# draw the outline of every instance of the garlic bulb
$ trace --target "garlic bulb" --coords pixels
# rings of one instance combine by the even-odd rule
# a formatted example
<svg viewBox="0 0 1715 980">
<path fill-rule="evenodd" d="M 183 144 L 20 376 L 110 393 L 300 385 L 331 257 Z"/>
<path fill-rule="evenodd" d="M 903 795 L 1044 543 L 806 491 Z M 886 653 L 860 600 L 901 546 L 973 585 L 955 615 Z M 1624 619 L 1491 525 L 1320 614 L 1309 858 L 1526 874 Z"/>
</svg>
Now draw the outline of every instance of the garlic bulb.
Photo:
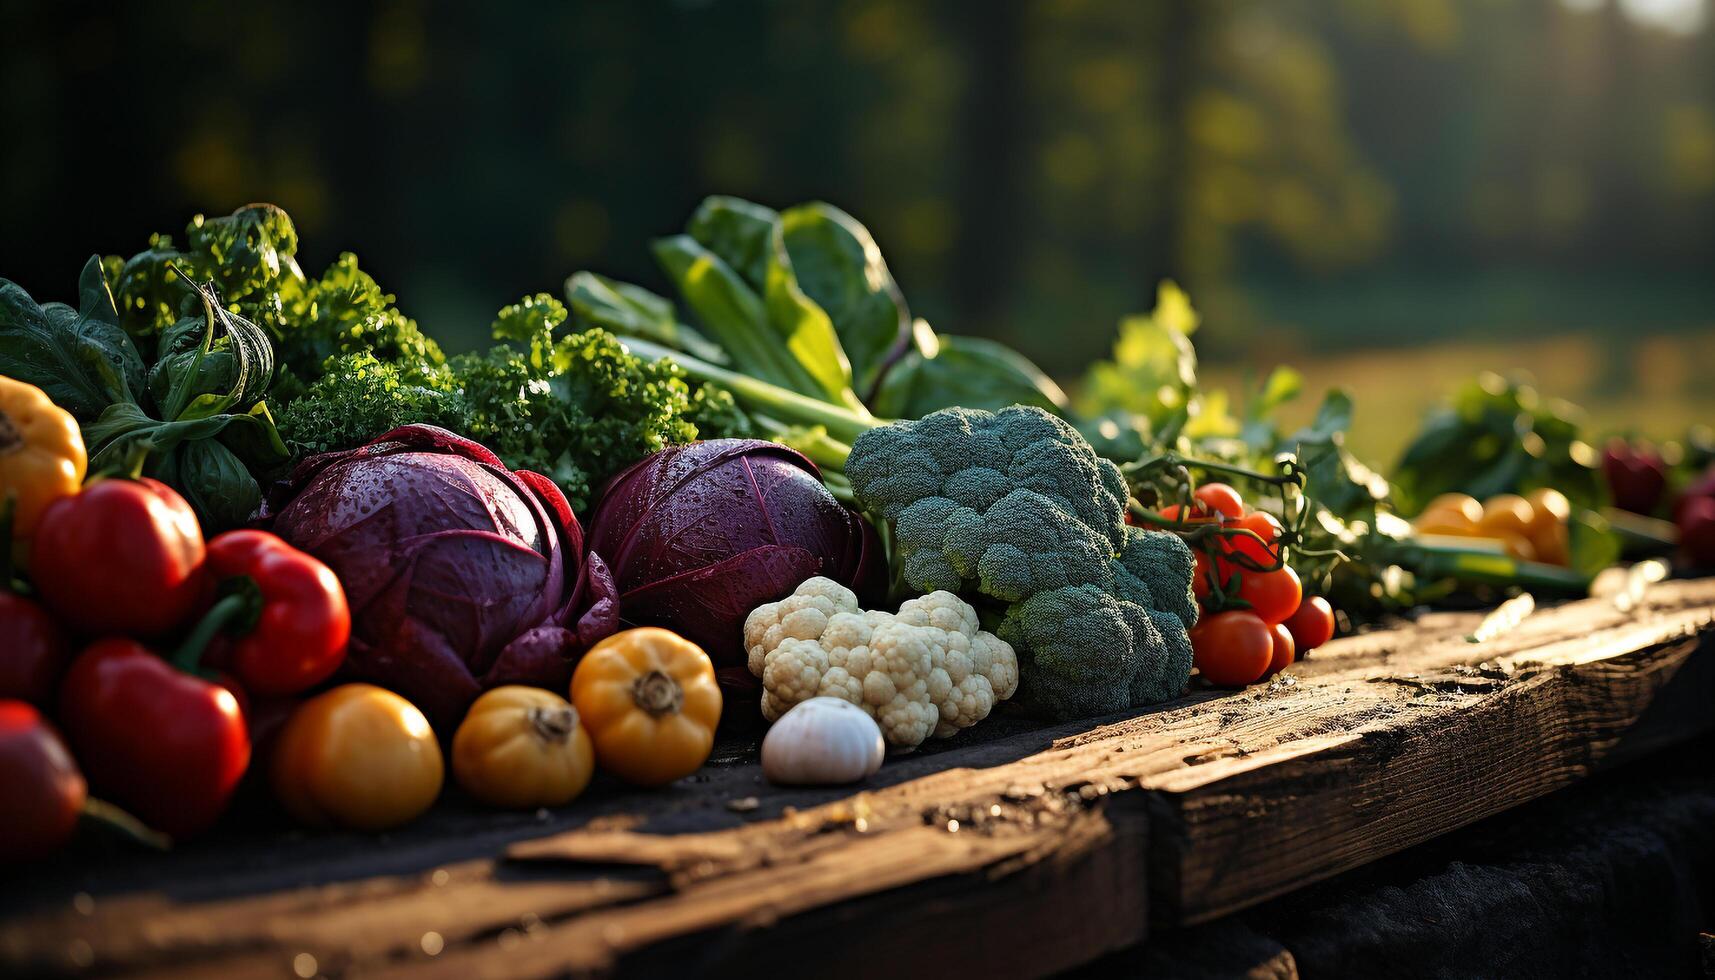
<svg viewBox="0 0 1715 980">
<path fill-rule="evenodd" d="M 777 720 L 764 738 L 761 751 L 763 772 L 772 783 L 790 785 L 831 785 L 857 782 L 879 770 L 886 749 L 877 723 L 859 707 L 835 697 L 813 697 L 794 706 Z"/>
</svg>

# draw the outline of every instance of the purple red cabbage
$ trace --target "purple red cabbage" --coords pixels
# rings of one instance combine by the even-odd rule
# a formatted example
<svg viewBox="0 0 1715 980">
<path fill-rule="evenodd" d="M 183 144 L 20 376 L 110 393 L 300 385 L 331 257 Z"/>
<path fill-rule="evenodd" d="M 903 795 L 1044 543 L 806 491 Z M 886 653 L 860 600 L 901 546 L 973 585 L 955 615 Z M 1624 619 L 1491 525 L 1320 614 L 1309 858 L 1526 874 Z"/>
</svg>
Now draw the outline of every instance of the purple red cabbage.
<svg viewBox="0 0 1715 980">
<path fill-rule="evenodd" d="M 485 447 L 433 426 L 411 425 L 392 430 L 358 449 L 306 458 L 272 495 L 263 520 L 281 537 L 325 562 L 344 584 L 354 626 L 343 678 L 369 681 L 398 691 L 422 709 L 443 736 L 449 736 L 469 704 L 484 690 L 504 684 L 530 684 L 565 692 L 576 655 L 618 627 L 618 603 L 613 579 L 599 556 L 585 558 L 583 531 L 560 490 L 549 479 L 529 471 L 510 471 Z"/>
<path fill-rule="evenodd" d="M 670 448 L 647 457 L 610 479 L 590 520 L 589 551 L 613 570 L 625 623 L 668 627 L 703 647 L 726 683 L 754 687 L 742 646 L 743 621 L 755 606 L 787 596 L 806 579 L 820 574 L 840 582 L 873 601 L 886 586 L 886 565 L 879 539 L 867 520 L 835 499 L 822 482 L 816 466 L 800 453 L 776 443 L 725 438 Z"/>
</svg>

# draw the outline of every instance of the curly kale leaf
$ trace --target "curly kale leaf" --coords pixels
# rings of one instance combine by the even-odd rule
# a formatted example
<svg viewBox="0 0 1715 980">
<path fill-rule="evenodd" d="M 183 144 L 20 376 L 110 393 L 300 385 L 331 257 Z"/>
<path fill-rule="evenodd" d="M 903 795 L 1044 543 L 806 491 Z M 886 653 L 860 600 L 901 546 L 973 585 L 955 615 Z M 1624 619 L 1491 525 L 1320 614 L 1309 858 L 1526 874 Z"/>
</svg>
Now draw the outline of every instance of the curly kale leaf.
<svg viewBox="0 0 1715 980">
<path fill-rule="evenodd" d="M 352 448 L 394 428 L 411 423 L 429 423 L 456 431 L 465 429 L 466 405 L 453 377 L 446 369 L 409 361 L 385 362 L 366 351 L 336 356 L 328 361 L 325 372 L 299 397 L 293 400 L 280 414 L 277 427 L 295 457 Z"/>
</svg>

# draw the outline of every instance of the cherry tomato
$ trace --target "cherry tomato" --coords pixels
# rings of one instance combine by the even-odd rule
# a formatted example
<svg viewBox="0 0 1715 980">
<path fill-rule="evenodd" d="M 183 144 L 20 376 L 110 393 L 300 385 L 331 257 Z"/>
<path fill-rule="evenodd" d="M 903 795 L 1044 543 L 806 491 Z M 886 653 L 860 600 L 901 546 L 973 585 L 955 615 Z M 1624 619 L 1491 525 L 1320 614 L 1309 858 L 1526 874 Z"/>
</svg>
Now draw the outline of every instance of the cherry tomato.
<svg viewBox="0 0 1715 980">
<path fill-rule="evenodd" d="M 1238 519 L 1244 516 L 1245 510 L 1243 500 L 1236 490 L 1229 485 L 1222 483 L 1206 483 L 1196 489 L 1192 496 L 1206 509 L 1228 519 Z"/>
<path fill-rule="evenodd" d="M 1250 603 L 1252 609 L 1265 623 L 1272 625 L 1283 622 L 1298 608 L 1301 598 L 1301 585 L 1297 575 L 1289 565 L 1280 569 L 1263 573 L 1243 571 L 1238 597 Z"/>
<path fill-rule="evenodd" d="M 1295 647 L 1293 637 L 1284 624 L 1274 624 L 1270 629 L 1272 644 L 1272 654 L 1271 659 L 1263 675 L 1264 678 L 1270 677 L 1289 666 L 1295 660 Z"/>
<path fill-rule="evenodd" d="M 1261 678 L 1272 662 L 1275 641 L 1268 626 L 1250 610 L 1231 610 L 1206 617 L 1191 632 L 1195 666 L 1210 683 L 1220 686 L 1241 687 Z"/>
<path fill-rule="evenodd" d="M 0 590 L 0 698 L 19 698 L 43 708 L 51 705 L 55 690 L 69 660 L 69 650 L 60 628 L 39 604 L 11 593 Z"/>
<path fill-rule="evenodd" d="M 1254 511 L 1233 521 L 1225 522 L 1227 526 L 1247 530 L 1262 538 L 1262 543 L 1247 536 L 1230 536 L 1222 539 L 1229 553 L 1243 554 L 1258 564 L 1267 565 L 1275 563 L 1278 558 L 1273 545 L 1283 530 L 1278 520 L 1266 512 Z"/>
<path fill-rule="evenodd" d="M 1213 521 L 1217 518 L 1199 504 L 1193 504 L 1189 511 L 1178 504 L 1171 504 L 1160 509 L 1160 513 L 1164 519 L 1170 522 L 1182 522 L 1205 523 Z"/>
<path fill-rule="evenodd" d="M 6 788 L 0 795 L 0 863 L 47 857 L 71 837 L 86 798 L 87 786 L 63 741 L 35 708 L 22 701 L 0 700 L 0 785 Z"/>
<path fill-rule="evenodd" d="M 1297 652 L 1306 653 L 1326 643 L 1333 635 L 1335 623 L 1332 607 L 1324 598 L 1317 596 L 1305 596 L 1298 608 L 1283 624 L 1290 633 Z"/>
</svg>

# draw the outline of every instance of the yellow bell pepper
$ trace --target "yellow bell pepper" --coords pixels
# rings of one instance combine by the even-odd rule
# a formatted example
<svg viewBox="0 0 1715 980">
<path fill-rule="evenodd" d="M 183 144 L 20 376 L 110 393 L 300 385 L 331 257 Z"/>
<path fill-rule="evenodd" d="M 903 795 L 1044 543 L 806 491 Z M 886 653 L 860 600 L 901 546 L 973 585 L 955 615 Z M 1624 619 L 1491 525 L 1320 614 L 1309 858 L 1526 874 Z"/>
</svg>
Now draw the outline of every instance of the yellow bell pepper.
<svg viewBox="0 0 1715 980">
<path fill-rule="evenodd" d="M 71 414 L 55 405 L 40 388 L 0 375 L 0 502 L 10 496 L 13 501 L 13 536 L 16 541 L 28 541 L 43 510 L 56 499 L 77 493 L 87 472 L 86 451 L 78 424 Z"/>
<path fill-rule="evenodd" d="M 709 756 L 722 709 L 722 698 L 710 659 L 700 647 L 669 630 L 649 627 L 624 630 L 602 641 L 585 653 L 572 675 L 571 699 L 589 732 L 599 766 L 637 785 L 659 786 L 695 772 Z"/>
<path fill-rule="evenodd" d="M 444 776 L 442 752 L 423 713 L 403 697 L 373 685 L 356 683 L 334 688 L 298 706 L 283 728 L 274 749 L 271 781 L 277 798 L 298 821 L 314 827 L 339 826 L 362 830 L 383 830 L 407 823 L 426 811 L 440 793 Z"/>
<path fill-rule="evenodd" d="M 594 769 L 593 748 L 588 734 L 581 726 L 577 710 L 555 693 L 533 687 L 510 685 L 489 690 L 473 703 L 452 742 L 452 766 L 458 782 L 473 796 L 490 805 L 518 809 L 565 805 L 586 789 Z"/>
</svg>

